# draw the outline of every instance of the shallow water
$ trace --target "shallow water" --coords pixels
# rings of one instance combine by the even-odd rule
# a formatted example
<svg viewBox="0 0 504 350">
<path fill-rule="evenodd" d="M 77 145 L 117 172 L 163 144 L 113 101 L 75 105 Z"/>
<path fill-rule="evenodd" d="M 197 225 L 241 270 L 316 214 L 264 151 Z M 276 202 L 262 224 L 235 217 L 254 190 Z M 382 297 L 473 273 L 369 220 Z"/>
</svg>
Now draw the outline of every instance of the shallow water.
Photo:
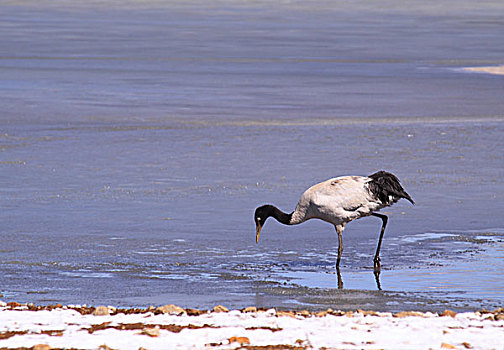
<svg viewBox="0 0 504 350">
<path fill-rule="evenodd" d="M 460 66 L 502 64 L 502 4 L 486 2 L 474 9 L 468 2 L 451 9 L 448 1 L 433 9 L 418 2 L 406 9 L 391 1 L 389 12 L 358 2 L 335 7 L 332 2 L 269 4 L 259 2 L 177 3 L 138 2 L 77 5 L 67 2 L 9 2 L 1 5 L 0 166 L 0 293 L 4 301 L 131 306 L 173 303 L 188 307 L 208 308 L 218 303 L 233 307 L 253 305 L 299 308 L 465 310 L 503 305 L 504 177 L 503 77 L 459 72 Z M 302 191 L 316 182 L 344 174 L 366 175 L 382 168 L 396 173 L 418 205 L 403 201 L 382 211 L 390 217 L 382 250 L 383 271 L 376 281 L 371 264 L 381 220 L 369 217 L 347 225 L 341 272 L 343 289 L 339 289 L 335 266 L 337 243 L 334 227 L 316 220 L 291 228 L 268 220 L 257 246 L 252 216 L 255 206 L 268 202 L 292 211 Z"/>
</svg>

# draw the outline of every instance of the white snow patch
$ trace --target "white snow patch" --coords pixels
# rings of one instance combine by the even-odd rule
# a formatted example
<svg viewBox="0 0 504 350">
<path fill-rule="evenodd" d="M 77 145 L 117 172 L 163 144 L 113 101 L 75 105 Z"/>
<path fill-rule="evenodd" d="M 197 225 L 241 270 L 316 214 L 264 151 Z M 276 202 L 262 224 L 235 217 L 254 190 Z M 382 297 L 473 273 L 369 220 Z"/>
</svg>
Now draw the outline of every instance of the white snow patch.
<svg viewBox="0 0 504 350">
<path fill-rule="evenodd" d="M 20 308 L 0 306 L 0 334 L 11 332 L 28 332 L 24 334 L 19 334 L 0 340 L 0 348 L 30 347 L 40 343 L 59 348 L 95 349 L 104 344 L 114 349 L 137 350 L 141 347 L 151 350 L 160 349 L 235 349 L 240 347 L 239 342 L 229 343 L 230 337 L 246 337 L 253 346 L 277 345 L 282 344 L 312 348 L 374 349 L 378 348 L 395 349 L 440 349 L 443 342 L 463 350 L 464 342 L 477 349 L 502 349 L 502 339 L 504 339 L 504 320 L 490 320 L 488 314 L 470 313 L 460 313 L 453 317 L 442 317 L 432 313 L 426 313 L 422 316 L 398 318 L 389 313 L 379 313 L 379 316 L 365 316 L 361 313 L 339 316 L 334 315 L 301 317 L 278 316 L 276 310 L 272 309 L 262 312 L 244 313 L 236 310 L 225 313 L 207 313 L 197 316 L 160 314 L 156 315 L 152 313 L 126 315 L 122 314 L 104 316 L 82 315 L 74 310 L 61 308 L 50 311 L 30 311 Z M 151 325 L 195 325 L 195 329 L 186 328 L 177 333 L 161 328 L 157 337 L 151 337 L 139 330 L 103 329 L 91 333 L 87 330 L 93 325 L 99 325 L 107 322 L 111 325 L 142 323 L 146 326 Z M 62 331 L 57 335 L 43 334 L 42 331 Z"/>
</svg>

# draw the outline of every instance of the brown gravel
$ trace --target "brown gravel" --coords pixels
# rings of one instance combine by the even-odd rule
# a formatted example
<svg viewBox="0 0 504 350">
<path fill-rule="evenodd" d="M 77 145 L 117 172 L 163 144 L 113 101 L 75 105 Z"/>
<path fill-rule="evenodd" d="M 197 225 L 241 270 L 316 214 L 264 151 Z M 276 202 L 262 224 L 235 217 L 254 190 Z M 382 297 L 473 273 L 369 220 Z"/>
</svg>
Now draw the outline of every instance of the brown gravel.
<svg viewBox="0 0 504 350">
<path fill-rule="evenodd" d="M 108 329 L 125 330 L 143 330 L 147 328 L 157 328 L 170 331 L 174 333 L 178 333 L 184 329 L 190 329 L 213 328 L 219 328 L 214 326 L 206 324 L 202 326 L 199 326 L 191 324 L 182 326 L 183 325 L 167 324 L 155 324 L 133 323 L 125 324 L 111 325 L 111 322 L 104 322 L 104 323 L 93 325 L 89 328 L 83 328 L 91 334 L 97 331 Z"/>
<path fill-rule="evenodd" d="M 158 307 L 150 306 L 146 308 L 109 308 L 102 306 L 96 307 L 88 306 L 72 307 L 59 304 L 41 306 L 37 306 L 32 304 L 22 304 L 15 302 L 9 302 L 6 307 L 12 309 L 23 308 L 32 311 L 50 310 L 59 309 L 70 309 L 78 312 L 83 315 L 98 314 L 106 314 L 107 312 L 111 315 L 115 315 L 120 313 L 128 315 L 131 314 L 144 314 L 150 312 L 157 314 L 168 312 L 175 310 L 173 313 L 186 313 L 190 316 L 198 316 L 202 314 L 214 312 L 229 312 L 227 308 L 221 305 L 217 305 L 211 310 L 202 310 L 189 308 L 185 309 L 175 305 L 162 306 Z M 342 311 L 329 309 L 320 311 L 296 310 L 283 310 L 281 309 L 276 311 L 277 316 L 302 317 L 308 317 L 312 316 L 319 317 L 323 317 L 327 315 L 352 317 L 357 313 L 367 316 L 380 316 L 379 312 L 371 310 Z M 487 315 L 489 319 L 496 320 L 500 320 L 504 319 L 504 308 L 500 308 L 493 310 L 482 309 L 474 313 L 481 315 Z M 393 313 L 393 317 L 424 317 L 425 313 L 414 311 L 402 311 Z M 244 313 L 257 312 L 264 312 L 268 309 L 249 306 L 239 310 Z M 457 313 L 451 310 L 446 310 L 438 315 L 442 316 L 456 317 Z M 0 333 L 0 339 L 6 337 L 6 333 Z"/>
</svg>

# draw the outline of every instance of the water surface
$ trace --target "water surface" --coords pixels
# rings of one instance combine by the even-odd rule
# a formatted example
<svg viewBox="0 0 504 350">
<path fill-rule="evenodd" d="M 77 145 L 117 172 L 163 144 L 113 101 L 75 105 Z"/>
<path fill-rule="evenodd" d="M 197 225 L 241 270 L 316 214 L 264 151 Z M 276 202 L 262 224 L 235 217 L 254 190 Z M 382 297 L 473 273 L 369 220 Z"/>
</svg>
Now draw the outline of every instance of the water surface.
<svg viewBox="0 0 504 350">
<path fill-rule="evenodd" d="M 461 72 L 459 67 L 502 64 L 502 3 L 440 2 L 434 8 L 415 1 L 406 7 L 391 0 L 379 8 L 365 2 L 313 2 L 272 4 L 265 2 L 116 2 L 96 3 L 7 1 L 0 6 L 0 182 L 0 293 L 6 301 L 129 306 L 174 303 L 188 307 L 208 308 L 218 303 L 237 308 L 250 305 L 301 308 L 465 310 L 502 305 L 504 158 L 503 77 Z M 259 204 L 272 203 L 287 211 L 293 210 L 301 193 L 312 184 L 340 174 L 367 175 L 382 168 L 397 174 L 418 205 L 403 201 L 382 211 L 390 217 L 382 251 L 383 272 L 376 281 L 371 265 L 381 220 L 366 218 L 347 225 L 339 288 L 335 264 L 337 241 L 333 226 L 315 220 L 292 228 L 268 220 L 257 246 L 252 213 Z"/>
</svg>

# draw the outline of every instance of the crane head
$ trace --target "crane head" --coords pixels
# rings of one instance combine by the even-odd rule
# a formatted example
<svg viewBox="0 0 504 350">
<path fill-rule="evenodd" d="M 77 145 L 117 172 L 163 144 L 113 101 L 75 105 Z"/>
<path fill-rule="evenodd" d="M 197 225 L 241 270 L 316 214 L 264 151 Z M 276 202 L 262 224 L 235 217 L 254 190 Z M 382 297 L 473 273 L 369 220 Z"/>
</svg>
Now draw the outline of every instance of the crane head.
<svg viewBox="0 0 504 350">
<path fill-rule="evenodd" d="M 262 227 L 264 224 L 266 220 L 270 215 L 268 208 L 268 206 L 262 206 L 257 208 L 254 215 L 254 219 L 256 226 L 256 243 L 258 243 Z"/>
</svg>

